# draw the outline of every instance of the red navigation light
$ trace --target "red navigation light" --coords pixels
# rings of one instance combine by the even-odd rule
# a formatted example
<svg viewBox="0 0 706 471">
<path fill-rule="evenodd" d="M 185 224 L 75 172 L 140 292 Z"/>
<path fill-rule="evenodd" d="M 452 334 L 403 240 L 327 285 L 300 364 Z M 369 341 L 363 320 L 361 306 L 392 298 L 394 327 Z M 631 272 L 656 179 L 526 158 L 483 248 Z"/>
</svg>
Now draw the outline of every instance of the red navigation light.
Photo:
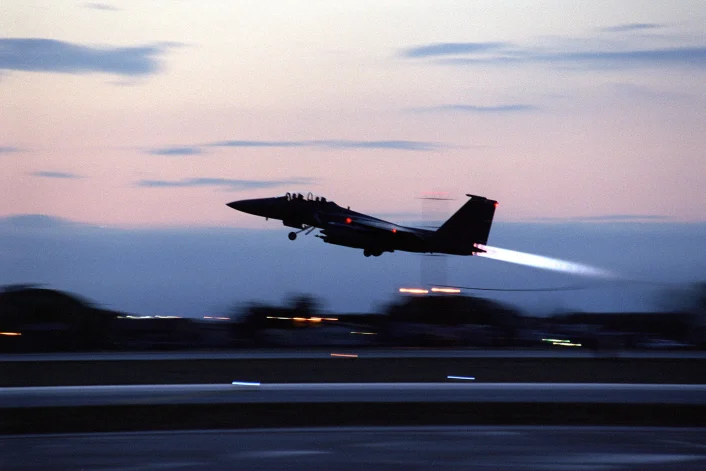
<svg viewBox="0 0 706 471">
<path fill-rule="evenodd" d="M 397 233 L 397 229 L 395 228 L 393 228 L 392 231 L 393 233 Z"/>
<path fill-rule="evenodd" d="M 351 224 L 352 220 L 350 217 L 347 217 L 345 220 L 346 224 Z"/>
<path fill-rule="evenodd" d="M 496 207 L 497 208 L 499 204 L 497 201 L 494 203 L 495 208 Z"/>
</svg>

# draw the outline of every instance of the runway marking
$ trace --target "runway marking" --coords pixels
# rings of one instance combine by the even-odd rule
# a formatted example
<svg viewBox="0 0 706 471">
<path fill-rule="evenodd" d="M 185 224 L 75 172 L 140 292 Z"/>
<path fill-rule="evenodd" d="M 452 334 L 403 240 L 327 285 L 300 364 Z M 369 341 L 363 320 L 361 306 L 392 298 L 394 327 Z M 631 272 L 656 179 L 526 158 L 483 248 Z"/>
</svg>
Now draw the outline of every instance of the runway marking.
<svg viewBox="0 0 706 471">
<path fill-rule="evenodd" d="M 234 381 L 230 384 L 238 386 L 259 386 L 262 384 L 259 382 L 246 382 Z"/>
<path fill-rule="evenodd" d="M 475 380 L 475 377 L 453 376 L 449 375 L 448 377 L 447 375 L 447 379 L 451 379 L 466 380 Z"/>
</svg>

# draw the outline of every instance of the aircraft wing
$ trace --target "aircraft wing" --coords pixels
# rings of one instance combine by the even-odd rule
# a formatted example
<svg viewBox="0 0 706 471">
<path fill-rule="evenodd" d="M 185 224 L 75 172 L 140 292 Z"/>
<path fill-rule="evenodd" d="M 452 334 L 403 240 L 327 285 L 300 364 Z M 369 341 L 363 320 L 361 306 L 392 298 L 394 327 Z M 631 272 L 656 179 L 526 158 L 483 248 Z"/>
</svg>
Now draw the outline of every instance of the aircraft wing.
<svg viewBox="0 0 706 471">
<path fill-rule="evenodd" d="M 347 217 L 344 222 L 328 222 L 326 226 L 341 229 L 345 229 L 361 233 L 390 233 L 409 234 L 419 236 L 419 231 L 408 227 L 402 226 L 375 218 L 354 215 Z"/>
</svg>

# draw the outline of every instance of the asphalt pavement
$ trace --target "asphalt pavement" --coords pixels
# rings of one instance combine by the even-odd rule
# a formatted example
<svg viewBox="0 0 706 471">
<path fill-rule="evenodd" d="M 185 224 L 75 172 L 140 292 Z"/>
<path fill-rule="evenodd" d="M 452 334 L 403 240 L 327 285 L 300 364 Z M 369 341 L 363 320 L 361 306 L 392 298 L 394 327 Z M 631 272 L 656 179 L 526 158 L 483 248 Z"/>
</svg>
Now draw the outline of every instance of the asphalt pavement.
<svg viewBox="0 0 706 471">
<path fill-rule="evenodd" d="M 315 349 L 271 349 L 228 351 L 184 351 L 162 352 L 112 352 L 0 354 L 0 362 L 103 361 L 117 361 L 140 360 L 148 361 L 165 360 L 198 360 L 289 359 L 323 359 L 330 358 L 332 353 L 355 355 L 359 358 L 380 359 L 407 358 L 412 359 L 439 358 L 529 358 L 580 358 L 615 357 L 627 359 L 706 359 L 706 352 L 701 351 L 631 350 L 616 350 L 597 352 L 584 348 L 557 347 L 552 349 L 436 349 L 413 348 L 383 349 L 364 347 L 359 348 L 347 346 Z"/>
<path fill-rule="evenodd" d="M 73 386 L 0 388 L 0 408 L 154 405 L 262 403 L 442 403 L 570 403 L 617 404 L 706 405 L 706 385 L 660 384 L 546 383 L 476 383 L 470 380 L 450 380 L 444 383 L 315 383 L 263 384 L 236 381 L 236 384 L 139 385 L 123 386 Z"/>
<path fill-rule="evenodd" d="M 433 469 L 553 471 L 619 471 L 634 470 L 693 471 L 706 469 L 706 428 L 572 427 L 503 427 L 466 426 L 462 427 L 367 427 L 196 431 L 10 436 L 0 437 L 0 468 L 4 471 L 44 471 L 50 469 L 103 471 L 204 470 L 291 470 L 295 471 L 338 470 L 428 470 Z"/>
</svg>

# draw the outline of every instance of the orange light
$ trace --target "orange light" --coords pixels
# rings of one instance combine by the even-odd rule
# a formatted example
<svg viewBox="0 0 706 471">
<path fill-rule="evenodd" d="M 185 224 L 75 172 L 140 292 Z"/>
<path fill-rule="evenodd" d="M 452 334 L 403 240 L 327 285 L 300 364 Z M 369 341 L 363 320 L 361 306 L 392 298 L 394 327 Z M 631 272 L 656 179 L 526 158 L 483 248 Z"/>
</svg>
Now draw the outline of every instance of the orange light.
<svg viewBox="0 0 706 471">
<path fill-rule="evenodd" d="M 19 332 L 0 332 L 0 335 L 7 336 L 20 336 L 23 335 Z"/>
<path fill-rule="evenodd" d="M 321 322 L 322 320 L 322 318 L 318 317 L 312 317 L 308 320 L 311 322 Z"/>
<path fill-rule="evenodd" d="M 294 317 L 293 319 L 294 321 L 303 322 L 307 321 L 307 319 L 306 318 L 298 317 Z"/>
<path fill-rule="evenodd" d="M 395 228 L 393 228 L 392 231 L 393 233 L 397 233 L 397 229 Z"/>
<path fill-rule="evenodd" d="M 433 292 L 444 293 L 452 294 L 456 294 L 461 292 L 461 290 L 456 288 L 431 287 L 431 291 Z"/>
<path fill-rule="evenodd" d="M 495 207 L 497 208 L 499 205 L 500 204 L 496 201 L 494 204 Z"/>
<path fill-rule="evenodd" d="M 350 217 L 347 217 L 345 220 L 346 224 L 351 224 L 352 220 Z"/>
<path fill-rule="evenodd" d="M 419 294 L 428 294 L 429 291 L 425 289 L 415 288 L 400 288 L 399 291 L 400 293 Z"/>
</svg>

